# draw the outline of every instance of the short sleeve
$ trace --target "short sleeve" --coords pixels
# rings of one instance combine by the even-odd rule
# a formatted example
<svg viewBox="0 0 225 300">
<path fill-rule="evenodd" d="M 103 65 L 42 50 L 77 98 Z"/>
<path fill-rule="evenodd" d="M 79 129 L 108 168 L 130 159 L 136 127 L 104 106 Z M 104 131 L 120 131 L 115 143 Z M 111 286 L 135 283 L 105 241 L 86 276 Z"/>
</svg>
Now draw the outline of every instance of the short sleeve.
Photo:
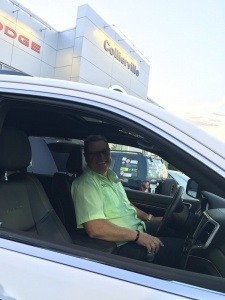
<svg viewBox="0 0 225 300">
<path fill-rule="evenodd" d="M 88 179 L 82 180 L 78 180 L 80 179 L 75 179 L 72 185 L 71 191 L 75 209 L 77 224 L 77 228 L 83 228 L 83 225 L 85 222 L 97 219 L 107 219 L 104 213 L 103 204 L 103 200 L 100 193 L 98 185 L 95 180 Z"/>
</svg>

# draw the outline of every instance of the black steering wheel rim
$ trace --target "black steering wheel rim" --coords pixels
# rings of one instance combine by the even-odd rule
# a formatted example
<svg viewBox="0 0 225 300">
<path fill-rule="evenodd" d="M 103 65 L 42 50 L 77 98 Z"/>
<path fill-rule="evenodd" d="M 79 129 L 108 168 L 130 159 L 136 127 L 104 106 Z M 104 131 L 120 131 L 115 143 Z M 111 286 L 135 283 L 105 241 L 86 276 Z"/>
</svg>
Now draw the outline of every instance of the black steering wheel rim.
<svg viewBox="0 0 225 300">
<path fill-rule="evenodd" d="M 171 219 L 173 213 L 176 209 L 179 203 L 184 190 L 185 189 L 181 186 L 180 186 L 177 191 L 174 195 L 172 200 L 164 215 L 162 220 L 160 223 L 156 233 L 157 236 L 160 236 L 164 234 L 166 230 Z"/>
</svg>

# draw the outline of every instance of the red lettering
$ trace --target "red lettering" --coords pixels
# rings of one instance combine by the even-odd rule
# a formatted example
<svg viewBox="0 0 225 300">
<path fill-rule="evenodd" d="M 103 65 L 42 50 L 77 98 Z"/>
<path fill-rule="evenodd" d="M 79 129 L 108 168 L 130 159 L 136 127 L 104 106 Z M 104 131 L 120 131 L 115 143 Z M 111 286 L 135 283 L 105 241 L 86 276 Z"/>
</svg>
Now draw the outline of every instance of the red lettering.
<svg viewBox="0 0 225 300">
<path fill-rule="evenodd" d="M 40 50 L 41 46 L 32 41 L 31 45 L 31 49 L 40 54 Z"/>
<path fill-rule="evenodd" d="M 22 35 L 19 35 L 18 37 L 18 41 L 22 44 L 27 47 L 29 47 L 34 51 L 40 54 L 41 47 L 42 46 L 32 41 L 30 46 L 30 39 Z M 8 26 L 5 26 L 4 33 L 6 35 L 13 39 L 17 38 L 17 32 L 13 29 Z M 0 21 L 0 31 L 3 30 L 4 26 Z"/>
<path fill-rule="evenodd" d="M 27 38 L 22 35 L 21 34 L 18 38 L 19 42 L 26 46 L 27 47 L 29 47 L 29 39 Z"/>
<path fill-rule="evenodd" d="M 4 33 L 10 37 L 14 39 L 18 36 L 17 35 L 16 31 L 11 28 L 7 26 L 5 28 L 5 32 Z"/>
</svg>

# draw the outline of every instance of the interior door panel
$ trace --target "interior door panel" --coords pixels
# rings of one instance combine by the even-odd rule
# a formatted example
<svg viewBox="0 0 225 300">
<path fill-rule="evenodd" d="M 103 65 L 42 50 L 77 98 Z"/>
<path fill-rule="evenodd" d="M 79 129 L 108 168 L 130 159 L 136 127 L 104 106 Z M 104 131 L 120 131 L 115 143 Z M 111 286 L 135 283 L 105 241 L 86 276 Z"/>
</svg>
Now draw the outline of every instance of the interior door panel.
<svg viewBox="0 0 225 300">
<path fill-rule="evenodd" d="M 150 213 L 156 216 L 162 216 L 169 205 L 171 203 L 172 197 L 170 196 L 161 195 L 152 193 L 148 193 L 136 190 L 125 188 L 126 193 L 130 202 L 136 206 L 140 209 L 148 213 Z"/>
<path fill-rule="evenodd" d="M 140 209 L 148 213 L 150 213 L 156 216 L 162 216 L 165 212 L 172 200 L 172 197 L 159 194 L 149 193 L 144 192 L 127 188 L 125 188 L 126 193 L 131 203 L 132 203 Z M 190 211 L 194 213 L 200 209 L 201 203 L 199 200 L 193 199 L 186 199 L 182 202 L 189 207 Z"/>
</svg>

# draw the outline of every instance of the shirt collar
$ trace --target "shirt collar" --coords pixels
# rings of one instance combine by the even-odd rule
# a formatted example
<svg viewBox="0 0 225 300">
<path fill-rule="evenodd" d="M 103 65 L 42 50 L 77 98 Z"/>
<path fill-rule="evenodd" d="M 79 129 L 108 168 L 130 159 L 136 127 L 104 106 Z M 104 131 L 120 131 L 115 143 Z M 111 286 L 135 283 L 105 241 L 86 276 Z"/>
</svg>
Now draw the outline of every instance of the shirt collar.
<svg viewBox="0 0 225 300">
<path fill-rule="evenodd" d="M 112 182 L 114 182 L 118 180 L 118 178 L 115 172 L 110 169 L 109 169 L 107 173 L 107 175 L 108 179 Z M 84 170 L 85 173 L 93 173 L 93 175 L 100 177 L 102 179 L 107 179 L 104 176 L 92 170 L 90 167 L 86 166 Z"/>
</svg>

